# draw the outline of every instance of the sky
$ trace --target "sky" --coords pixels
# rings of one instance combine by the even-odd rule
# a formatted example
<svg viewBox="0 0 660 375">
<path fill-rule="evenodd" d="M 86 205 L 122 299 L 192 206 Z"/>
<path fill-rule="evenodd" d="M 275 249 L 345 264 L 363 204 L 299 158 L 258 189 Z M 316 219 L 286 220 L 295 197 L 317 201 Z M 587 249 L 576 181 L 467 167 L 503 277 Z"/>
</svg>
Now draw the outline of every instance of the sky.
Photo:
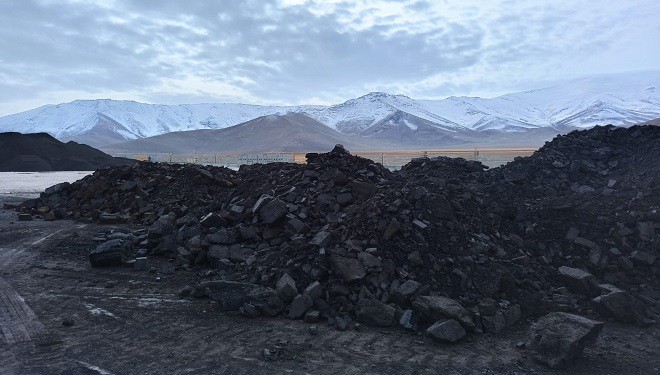
<svg viewBox="0 0 660 375">
<path fill-rule="evenodd" d="M 81 99 L 105 98 L 167 104 L 214 102 L 236 102 L 256 104 L 335 104 L 376 90 L 416 98 L 439 99 L 454 95 L 491 97 L 594 74 L 660 69 L 660 0 L 595 1 L 425 0 L 396 1 L 390 0 L 247 0 L 243 1 L 79 0 L 0 0 L 0 116 L 46 105 Z"/>
</svg>

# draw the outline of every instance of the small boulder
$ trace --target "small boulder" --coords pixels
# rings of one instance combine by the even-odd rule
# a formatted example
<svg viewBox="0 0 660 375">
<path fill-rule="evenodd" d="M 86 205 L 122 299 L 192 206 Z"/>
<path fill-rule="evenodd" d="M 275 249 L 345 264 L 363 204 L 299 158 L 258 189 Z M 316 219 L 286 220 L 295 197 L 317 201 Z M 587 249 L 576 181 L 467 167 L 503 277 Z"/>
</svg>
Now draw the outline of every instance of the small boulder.
<svg viewBox="0 0 660 375">
<path fill-rule="evenodd" d="M 454 319 L 461 323 L 462 326 L 468 329 L 473 329 L 475 325 L 468 311 L 455 300 L 441 296 L 418 296 L 413 302 L 413 309 L 419 313 L 425 318 L 430 321 L 436 321 L 444 319 Z"/>
<path fill-rule="evenodd" d="M 377 326 L 392 326 L 396 321 L 395 317 L 396 309 L 379 301 L 371 299 L 363 298 L 356 304 L 355 312 L 357 320 L 368 325 Z"/>
<path fill-rule="evenodd" d="M 285 273 L 279 280 L 276 285 L 276 290 L 281 299 L 286 302 L 290 302 L 298 293 L 295 281 L 287 274 Z"/>
<path fill-rule="evenodd" d="M 295 297 L 291 303 L 289 307 L 289 318 L 293 319 L 297 319 L 303 316 L 313 305 L 313 300 L 308 295 L 304 294 L 300 294 Z"/>
<path fill-rule="evenodd" d="M 114 239 L 103 243 L 99 245 L 89 253 L 89 259 L 92 267 L 97 267 L 118 266 L 130 258 L 133 249 L 132 242 L 118 239 Z"/>
<path fill-rule="evenodd" d="M 491 316 L 482 316 L 481 321 L 482 319 L 483 330 L 487 332 L 496 333 L 500 332 L 506 328 L 507 324 L 506 318 L 502 312 L 498 311 L 495 315 Z"/>
<path fill-rule="evenodd" d="M 542 317 L 530 327 L 528 347 L 535 352 L 535 359 L 553 368 L 559 368 L 567 366 L 575 359 L 580 356 L 586 346 L 594 343 L 603 327 L 603 323 L 595 321 L 573 314 L 561 312 L 553 312 Z"/>
<path fill-rule="evenodd" d="M 22 213 L 20 214 L 18 214 L 18 221 L 32 221 L 33 219 L 33 218 L 30 214 Z"/>
<path fill-rule="evenodd" d="M 459 322 L 450 318 L 449 320 L 440 320 L 435 323 L 426 330 L 427 334 L 436 340 L 453 343 L 461 339 L 466 336 L 466 332 Z"/>
<path fill-rule="evenodd" d="M 243 305 L 246 300 L 248 294 L 259 286 L 253 284 L 229 281 L 221 280 L 201 283 L 196 288 L 196 295 L 206 296 L 219 302 L 223 310 L 228 311 L 238 311 Z"/>
<path fill-rule="evenodd" d="M 329 244 L 332 239 L 332 233 L 328 231 L 319 231 L 313 238 L 310 242 L 311 245 L 314 245 L 323 248 L 325 247 Z"/>
<path fill-rule="evenodd" d="M 270 225 L 275 223 L 284 218 L 288 211 L 286 203 L 277 198 L 272 200 L 266 204 L 259 210 L 259 214 L 261 218 L 266 224 Z"/>
<path fill-rule="evenodd" d="M 236 235 L 234 231 L 235 230 L 222 228 L 212 234 L 207 235 L 205 238 L 207 241 L 213 244 L 232 244 L 236 242 Z"/>
<path fill-rule="evenodd" d="M 594 298 L 595 308 L 598 313 L 607 318 L 612 318 L 621 323 L 629 323 L 642 325 L 647 323 L 647 313 L 645 304 L 640 300 L 623 291 L 614 291 L 604 295 Z"/>
<path fill-rule="evenodd" d="M 597 296 L 600 292 L 596 278 L 588 272 L 575 268 L 561 266 L 558 270 L 558 278 L 572 290 L 577 293 L 589 296 Z"/>
<path fill-rule="evenodd" d="M 323 288 L 321 284 L 317 281 L 314 281 L 305 289 L 304 294 L 306 294 L 310 296 L 313 300 L 315 300 L 321 297 L 323 293 Z"/>
<path fill-rule="evenodd" d="M 349 282 L 362 279 L 366 276 L 366 271 L 363 265 L 358 259 L 345 257 L 335 255 L 331 257 L 331 264 L 332 268 L 345 282 Z"/>
</svg>

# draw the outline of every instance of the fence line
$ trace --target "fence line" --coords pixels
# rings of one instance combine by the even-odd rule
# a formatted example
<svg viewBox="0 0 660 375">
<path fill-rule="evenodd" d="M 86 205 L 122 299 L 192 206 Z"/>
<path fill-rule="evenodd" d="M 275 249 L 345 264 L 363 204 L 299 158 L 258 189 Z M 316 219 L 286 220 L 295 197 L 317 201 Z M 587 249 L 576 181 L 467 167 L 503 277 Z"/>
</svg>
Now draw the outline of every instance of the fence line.
<svg viewBox="0 0 660 375">
<path fill-rule="evenodd" d="M 497 166 L 513 160 L 517 156 L 530 156 L 536 149 L 531 148 L 481 149 L 424 150 L 369 151 L 352 153 L 355 155 L 370 159 L 389 168 L 398 168 L 404 165 L 414 158 L 443 156 L 454 157 L 460 157 L 471 160 L 477 160 L 491 167 Z M 156 162 L 221 165 L 231 167 L 237 167 L 244 165 L 279 162 L 300 163 L 306 163 L 306 152 L 268 152 L 266 153 L 194 153 L 176 154 L 172 153 L 132 154 L 119 154 L 115 155 L 139 160 Z"/>
</svg>

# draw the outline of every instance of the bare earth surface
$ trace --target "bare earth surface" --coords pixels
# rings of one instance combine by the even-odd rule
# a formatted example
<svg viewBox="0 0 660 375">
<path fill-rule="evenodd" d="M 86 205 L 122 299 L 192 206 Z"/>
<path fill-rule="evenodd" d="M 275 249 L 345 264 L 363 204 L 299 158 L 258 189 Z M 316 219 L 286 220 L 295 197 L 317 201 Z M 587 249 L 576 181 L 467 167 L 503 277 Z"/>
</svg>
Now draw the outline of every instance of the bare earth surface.
<svg viewBox="0 0 660 375">
<path fill-rule="evenodd" d="M 273 373 L 356 374 L 374 373 L 393 374 L 543 374 L 552 372 L 534 362 L 527 351 L 515 348 L 515 344 L 525 340 L 528 322 L 524 321 L 503 334 L 474 336 L 454 346 L 433 343 L 428 338 L 399 329 L 375 329 L 364 327 L 359 331 L 340 332 L 323 324 L 318 324 L 318 335 L 310 335 L 309 324 L 278 318 L 246 318 L 224 314 L 210 300 L 181 298 L 177 294 L 185 285 L 194 284 L 202 270 L 178 271 L 173 275 L 135 271 L 130 268 L 91 269 L 86 258 L 95 233 L 104 227 L 67 221 L 43 222 L 18 222 L 14 211 L 0 209 L 0 374 L 250 374 Z M 579 374 L 660 374 L 660 331 L 657 326 L 643 328 L 607 323 L 596 345 L 587 349 L 581 359 L 565 373 Z M 264 359 L 264 349 L 276 350 L 279 346 L 279 356 L 273 360 Z M 163 261 L 152 257 L 149 262 L 159 270 Z M 0 203 L 20 200 L 0 195 Z"/>
</svg>

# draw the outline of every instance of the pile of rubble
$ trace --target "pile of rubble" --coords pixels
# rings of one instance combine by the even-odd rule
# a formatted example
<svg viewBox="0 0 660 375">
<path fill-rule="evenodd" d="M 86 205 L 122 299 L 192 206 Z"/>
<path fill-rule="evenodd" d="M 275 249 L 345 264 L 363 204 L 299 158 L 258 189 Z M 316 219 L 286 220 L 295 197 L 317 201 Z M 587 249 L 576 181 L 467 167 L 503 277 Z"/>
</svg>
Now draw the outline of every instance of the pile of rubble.
<svg viewBox="0 0 660 375">
<path fill-rule="evenodd" d="M 48 188 L 39 199 L 24 202 L 17 210 L 49 220 L 71 219 L 133 224 L 140 229 L 127 238 L 115 238 L 93 253 L 95 258 L 119 260 L 156 255 L 169 257 L 176 268 L 206 268 L 206 278 L 192 293 L 216 299 L 227 310 L 251 316 L 280 314 L 311 322 L 326 321 L 339 329 L 351 329 L 359 323 L 380 326 L 400 325 L 413 330 L 425 329 L 432 337 L 452 343 L 470 332 L 499 332 L 519 320 L 522 314 L 533 317 L 548 311 L 591 313 L 595 309 L 604 316 L 644 325 L 653 317 L 647 305 L 653 305 L 652 287 L 660 275 L 658 261 L 660 213 L 660 127 L 645 126 L 626 129 L 602 127 L 558 137 L 528 158 L 521 158 L 505 166 L 488 171 L 478 162 L 446 158 L 416 159 L 394 173 L 373 161 L 353 156 L 340 146 L 328 153 L 307 155 L 307 164 L 283 163 L 243 166 L 237 172 L 225 168 L 145 163 L 102 169 L 80 181 Z"/>
</svg>

